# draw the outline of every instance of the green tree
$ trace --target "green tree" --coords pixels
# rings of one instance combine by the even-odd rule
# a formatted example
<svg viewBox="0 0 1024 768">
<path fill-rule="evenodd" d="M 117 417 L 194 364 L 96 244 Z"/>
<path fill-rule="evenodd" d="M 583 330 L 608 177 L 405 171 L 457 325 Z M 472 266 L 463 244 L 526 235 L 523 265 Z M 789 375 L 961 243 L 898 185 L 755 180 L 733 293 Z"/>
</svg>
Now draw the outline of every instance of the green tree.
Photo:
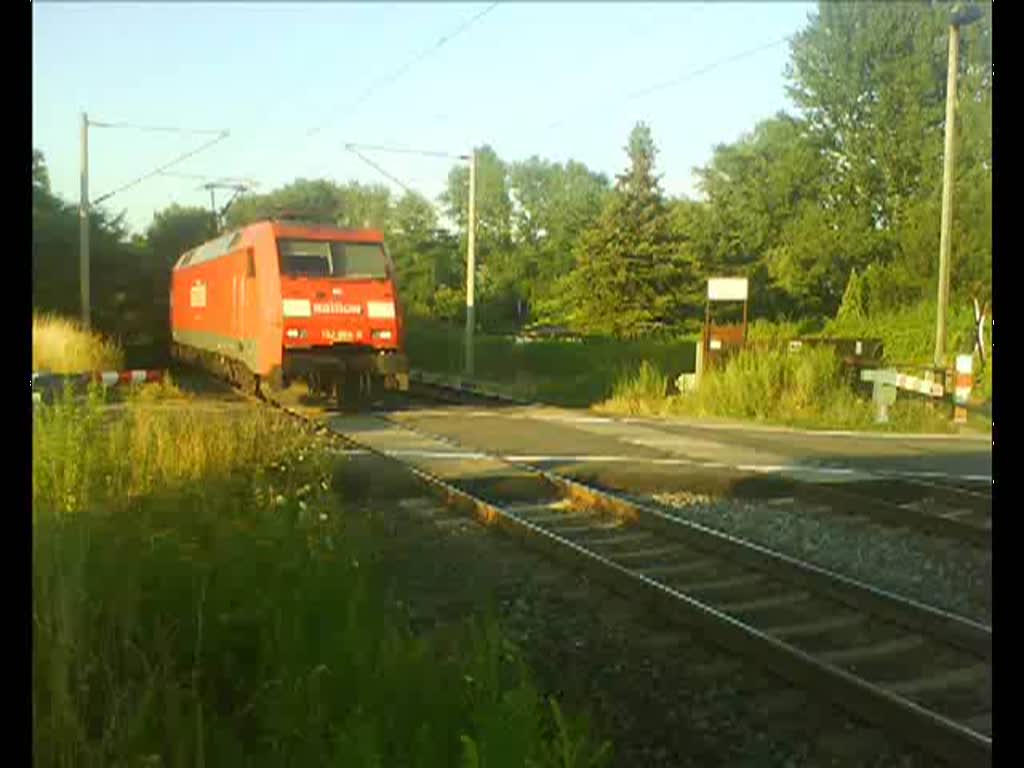
<svg viewBox="0 0 1024 768">
<path fill-rule="evenodd" d="M 654 171 L 656 149 L 649 128 L 640 122 L 631 132 L 626 149 L 630 162 L 624 174 L 617 176 L 614 192 L 595 224 L 581 235 L 576 248 L 577 267 L 572 277 L 570 297 L 576 308 L 571 322 L 582 332 L 633 338 L 677 325 L 682 319 L 686 304 L 693 304 L 698 290 L 694 273 L 678 251 L 670 214 Z"/>
<path fill-rule="evenodd" d="M 789 72 L 792 98 L 799 105 L 827 160 L 824 204 L 847 226 L 850 219 L 863 222 L 866 228 L 858 237 L 875 232 L 889 233 L 886 247 L 859 249 L 877 260 L 875 275 L 909 280 L 893 296 L 924 295 L 933 291 L 937 264 L 945 111 L 949 5 L 916 3 L 820 3 L 808 26 L 794 41 Z M 991 5 L 985 3 L 983 20 L 962 30 L 958 103 L 956 207 L 953 238 L 954 296 L 967 285 L 982 293 L 991 282 Z"/>
<path fill-rule="evenodd" d="M 812 285 L 796 290 L 794 282 L 787 279 L 786 267 L 770 257 L 777 255 L 783 233 L 809 207 L 818 207 L 824 195 L 825 161 L 820 146 L 801 119 L 779 113 L 733 143 L 715 146 L 711 162 L 697 170 L 698 184 L 707 202 L 678 207 L 677 223 L 681 236 L 690 242 L 703 276 L 722 275 L 744 275 L 750 278 L 754 312 L 758 315 L 776 315 L 793 310 Z M 828 227 L 827 216 L 816 220 Z"/>
<path fill-rule="evenodd" d="M 246 195 L 237 199 L 226 214 L 228 228 L 234 228 L 289 212 L 313 219 L 334 221 L 340 216 L 343 209 L 343 191 L 337 184 L 325 179 L 313 180 L 299 179 L 269 193 L 257 195 Z"/>
<path fill-rule="evenodd" d="M 91 319 L 94 326 L 103 332 L 121 338 L 127 345 L 161 337 L 167 332 L 166 266 L 158 263 L 144 242 L 130 241 L 121 216 L 112 215 L 102 208 L 93 208 L 89 216 L 90 234 Z M 45 158 L 41 152 L 33 150 L 32 274 L 33 309 L 75 317 L 81 316 L 80 302 L 79 219 L 77 206 L 66 202 L 51 192 Z"/>
<path fill-rule="evenodd" d="M 334 219 L 339 226 L 355 229 L 366 228 L 388 231 L 392 205 L 390 189 L 380 184 L 364 185 L 357 182 L 351 182 L 340 187 L 340 209 L 335 212 Z"/>
<path fill-rule="evenodd" d="M 477 243 L 478 252 L 482 263 L 490 253 L 508 248 L 511 242 L 512 214 L 512 202 L 510 196 L 508 166 L 489 145 L 477 149 L 476 187 Z M 469 167 L 465 164 L 456 165 L 449 173 L 447 187 L 440 200 L 461 232 L 465 234 L 468 211 L 469 179 Z"/>
<path fill-rule="evenodd" d="M 580 232 L 594 222 L 607 201 L 611 191 L 607 177 L 589 170 L 581 163 L 570 161 L 563 165 L 546 161 L 535 156 L 511 166 L 510 182 L 513 199 L 513 233 L 517 254 L 515 275 L 518 281 L 518 296 L 531 304 L 552 299 L 558 280 L 570 272 L 574 266 L 573 247 Z"/>
<path fill-rule="evenodd" d="M 390 214 L 390 228 L 388 232 L 389 249 L 395 260 L 400 282 L 400 288 L 407 311 L 417 315 L 430 315 L 434 312 L 435 296 L 439 286 L 458 285 L 461 278 L 457 238 L 439 228 L 437 211 L 427 199 L 418 194 L 407 193 L 395 202 Z"/>
<path fill-rule="evenodd" d="M 217 232 L 216 220 L 212 212 L 208 209 L 200 207 L 173 205 L 155 213 L 154 217 L 145 234 L 146 241 L 154 256 L 162 263 L 170 267 L 186 251 L 215 236 Z"/>
</svg>

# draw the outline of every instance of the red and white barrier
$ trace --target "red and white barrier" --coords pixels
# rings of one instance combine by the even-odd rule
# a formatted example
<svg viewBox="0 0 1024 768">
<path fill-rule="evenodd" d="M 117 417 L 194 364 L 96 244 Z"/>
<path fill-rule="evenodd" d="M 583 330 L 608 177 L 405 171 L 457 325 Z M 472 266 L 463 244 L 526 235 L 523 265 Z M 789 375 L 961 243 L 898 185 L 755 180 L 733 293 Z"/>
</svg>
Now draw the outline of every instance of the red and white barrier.
<svg viewBox="0 0 1024 768">
<path fill-rule="evenodd" d="M 101 381 L 106 386 L 111 386 L 119 384 L 140 383 L 152 383 L 162 381 L 164 373 L 159 370 L 129 370 L 131 371 L 111 372 L 102 372 L 93 374 L 93 380 Z"/>
<path fill-rule="evenodd" d="M 126 384 L 154 383 L 164 381 L 165 371 L 161 370 L 142 370 L 92 372 L 77 374 L 52 374 L 44 372 L 32 372 L 31 386 L 33 390 L 46 389 L 52 389 L 61 385 L 66 382 L 74 384 L 87 384 L 91 382 L 97 382 L 106 387 Z M 33 391 L 34 401 L 39 392 Z"/>
</svg>

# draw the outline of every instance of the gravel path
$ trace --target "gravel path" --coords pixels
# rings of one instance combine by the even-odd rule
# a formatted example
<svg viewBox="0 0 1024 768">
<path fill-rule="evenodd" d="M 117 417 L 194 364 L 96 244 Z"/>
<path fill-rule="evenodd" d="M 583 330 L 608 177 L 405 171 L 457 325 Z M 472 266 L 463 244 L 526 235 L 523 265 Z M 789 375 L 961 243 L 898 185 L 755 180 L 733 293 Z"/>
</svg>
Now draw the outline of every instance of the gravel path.
<svg viewBox="0 0 1024 768">
<path fill-rule="evenodd" d="M 786 500 L 763 501 L 725 498 L 682 492 L 652 494 L 644 500 L 671 514 L 757 543 L 791 556 L 808 561 L 870 584 L 985 623 L 992 623 L 992 551 L 909 530 L 898 530 Z"/>
</svg>

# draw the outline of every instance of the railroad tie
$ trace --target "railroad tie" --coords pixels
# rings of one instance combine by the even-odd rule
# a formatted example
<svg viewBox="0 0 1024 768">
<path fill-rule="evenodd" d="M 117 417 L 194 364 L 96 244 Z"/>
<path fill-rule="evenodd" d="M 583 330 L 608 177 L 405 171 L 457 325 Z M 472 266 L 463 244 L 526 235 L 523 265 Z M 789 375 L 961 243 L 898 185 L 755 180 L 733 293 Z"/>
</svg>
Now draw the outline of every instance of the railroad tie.
<svg viewBox="0 0 1024 768">
<path fill-rule="evenodd" d="M 972 666 L 953 669 L 936 675 L 894 683 L 887 683 L 882 686 L 893 693 L 904 696 L 911 696 L 978 683 L 991 673 L 991 666 L 983 664 L 977 664 Z"/>
<path fill-rule="evenodd" d="M 590 536 L 586 537 L 585 542 L 588 546 L 602 546 L 615 547 L 623 544 L 632 545 L 644 541 L 648 541 L 654 538 L 650 533 L 644 532 L 637 532 L 633 533 L 625 533 L 609 536 Z"/>
<path fill-rule="evenodd" d="M 580 513 L 570 509 L 560 508 L 555 507 L 550 504 L 528 502 L 520 503 L 503 504 L 503 508 L 508 512 L 531 523 L 541 523 L 567 519 L 573 517 L 581 517 Z"/>
<path fill-rule="evenodd" d="M 827 633 L 832 631 L 851 628 L 864 622 L 867 618 L 862 614 L 848 614 L 815 621 L 767 628 L 766 632 L 780 639 L 807 638 Z"/>
<path fill-rule="evenodd" d="M 875 659 L 915 649 L 924 644 L 924 639 L 916 635 L 907 635 L 890 640 L 867 645 L 817 654 L 819 659 L 828 663 L 838 664 L 845 663 L 853 663 Z"/>
<path fill-rule="evenodd" d="M 754 600 L 723 604 L 717 607 L 721 611 L 734 614 L 753 613 L 762 610 L 790 605 L 805 601 L 811 598 L 807 592 L 788 592 Z"/>
<path fill-rule="evenodd" d="M 679 554 L 680 550 L 679 546 L 668 546 L 622 553 L 614 555 L 616 560 L 632 560 L 641 559 L 649 557 L 653 558 L 665 556 L 666 555 Z"/>
<path fill-rule="evenodd" d="M 694 583 L 682 584 L 677 587 L 680 591 L 690 595 L 728 590 L 733 588 L 753 585 L 761 582 L 765 579 L 759 574 L 748 573 L 733 577 Z"/>
<path fill-rule="evenodd" d="M 719 564 L 720 561 L 710 558 L 697 558 L 686 562 L 651 566 L 637 569 L 642 575 L 649 577 L 668 577 L 679 574 L 702 570 Z"/>
<path fill-rule="evenodd" d="M 948 519 L 956 519 L 973 515 L 974 514 L 973 510 L 960 508 L 962 509 L 946 509 L 937 513 L 937 516 Z"/>
<path fill-rule="evenodd" d="M 590 532 L 601 533 L 615 532 L 618 536 L 623 527 L 615 521 L 595 522 L 587 522 L 589 515 L 571 516 L 564 524 L 549 524 L 545 526 L 552 532 L 559 535 Z M 645 534 L 645 538 L 652 538 L 649 534 Z M 567 516 L 563 514 L 561 519 L 565 520 Z M 536 522 L 536 518 L 529 521 Z M 634 533 L 630 535 L 636 536 L 638 534 Z M 592 540 L 588 537 L 588 543 Z"/>
</svg>

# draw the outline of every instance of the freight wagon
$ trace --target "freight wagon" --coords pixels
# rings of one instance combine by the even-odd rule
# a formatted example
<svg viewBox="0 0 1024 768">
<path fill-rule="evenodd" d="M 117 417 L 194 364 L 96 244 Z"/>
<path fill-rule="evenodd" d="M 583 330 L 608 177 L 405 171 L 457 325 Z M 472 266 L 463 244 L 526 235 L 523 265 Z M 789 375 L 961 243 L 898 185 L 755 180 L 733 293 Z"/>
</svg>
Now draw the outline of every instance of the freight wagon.
<svg viewBox="0 0 1024 768">
<path fill-rule="evenodd" d="M 183 254 L 173 268 L 170 295 L 173 357 L 204 367 L 258 393 L 263 386 L 279 390 L 301 379 L 315 392 L 336 397 L 340 404 L 354 404 L 384 389 L 408 390 L 408 365 L 404 350 L 404 331 L 393 263 L 385 248 L 381 231 L 346 230 L 320 224 L 269 219 L 226 233 Z"/>
</svg>

